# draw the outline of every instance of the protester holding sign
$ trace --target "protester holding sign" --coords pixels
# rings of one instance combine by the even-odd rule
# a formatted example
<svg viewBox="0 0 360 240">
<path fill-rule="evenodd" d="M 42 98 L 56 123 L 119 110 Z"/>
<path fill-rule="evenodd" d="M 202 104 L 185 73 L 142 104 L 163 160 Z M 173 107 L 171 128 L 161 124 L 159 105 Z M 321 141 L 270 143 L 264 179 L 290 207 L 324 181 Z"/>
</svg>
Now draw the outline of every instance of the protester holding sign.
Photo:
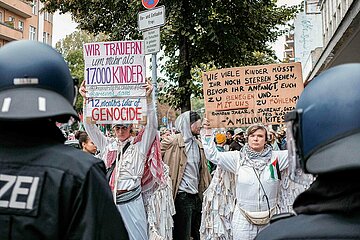
<svg viewBox="0 0 360 240">
<path fill-rule="evenodd" d="M 255 238 L 258 240 L 307 239 L 360 239 L 360 188 L 359 184 L 360 164 L 359 150 L 360 146 L 360 97 L 359 93 L 360 85 L 360 63 L 351 63 L 336 66 L 323 72 L 309 83 L 300 97 L 295 110 L 286 115 L 287 139 L 291 180 L 301 183 L 306 184 L 312 175 L 316 178 L 308 190 L 299 195 L 292 206 L 297 215 L 279 217 Z"/>
<path fill-rule="evenodd" d="M 201 132 L 201 137 L 207 159 L 216 164 L 220 169 L 225 170 L 234 174 L 233 183 L 227 183 L 231 186 L 235 185 L 235 192 L 233 196 L 236 200 L 235 208 L 231 219 L 227 219 L 231 224 L 231 235 L 236 239 L 249 240 L 254 238 L 260 230 L 269 223 L 270 219 L 275 213 L 279 211 L 276 207 L 285 203 L 285 199 L 293 199 L 295 194 L 291 192 L 279 195 L 282 189 L 281 181 L 284 177 L 284 170 L 288 168 L 287 151 L 273 151 L 270 145 L 267 144 L 267 129 L 262 124 L 255 124 L 250 126 L 246 131 L 248 141 L 240 151 L 219 152 L 213 140 L 213 135 L 209 125 L 209 121 L 204 119 L 204 128 Z M 220 234 L 229 230 L 229 226 L 223 225 L 223 231 L 214 232 L 214 225 L 220 226 L 222 224 L 215 221 L 225 221 L 223 217 L 216 218 L 214 212 L 210 213 L 214 209 L 219 212 L 219 215 L 232 211 L 231 206 L 234 199 L 223 197 L 224 193 L 229 190 L 225 186 L 223 189 L 214 187 L 208 189 L 205 197 L 204 204 L 207 208 L 203 209 L 203 221 L 204 229 L 203 234 L 206 236 L 218 234 L 217 237 L 221 237 Z M 214 177 L 214 181 L 225 182 L 225 181 Z M 208 204 L 219 205 L 212 209 Z M 216 186 L 216 182 L 211 184 Z"/>
<path fill-rule="evenodd" d="M 89 136 L 94 142 L 101 152 L 101 156 L 108 168 L 112 166 L 114 170 L 110 179 L 110 185 L 113 191 L 117 206 L 123 218 L 131 240 L 149 240 L 148 233 L 147 218 L 141 193 L 141 181 L 144 171 L 145 160 L 148 152 L 154 140 L 157 133 L 157 122 L 153 103 L 151 97 L 151 93 L 153 88 L 149 80 L 145 85 L 148 105 L 147 116 L 147 124 L 142 135 L 141 141 L 135 142 L 133 137 L 131 136 L 132 124 L 113 124 L 113 130 L 115 131 L 116 139 L 110 139 L 105 137 L 95 124 L 84 121 L 84 126 Z M 80 89 L 81 94 L 85 99 L 86 91 L 85 86 L 83 83 Z"/>
<path fill-rule="evenodd" d="M 0 114 L 0 221 L 0 240 L 15 240 L 43 239 L 60 240 L 68 239 L 97 240 L 129 240 L 123 221 L 112 200 L 112 196 L 105 179 L 105 167 L 103 162 L 92 156 L 76 149 L 64 145 L 65 138 L 60 129 L 56 126 L 56 122 L 65 123 L 72 117 L 79 119 L 73 107 L 75 96 L 74 80 L 66 63 L 59 53 L 46 44 L 35 41 L 20 40 L 11 42 L 0 48 L 0 100 L 2 107 Z"/>
</svg>

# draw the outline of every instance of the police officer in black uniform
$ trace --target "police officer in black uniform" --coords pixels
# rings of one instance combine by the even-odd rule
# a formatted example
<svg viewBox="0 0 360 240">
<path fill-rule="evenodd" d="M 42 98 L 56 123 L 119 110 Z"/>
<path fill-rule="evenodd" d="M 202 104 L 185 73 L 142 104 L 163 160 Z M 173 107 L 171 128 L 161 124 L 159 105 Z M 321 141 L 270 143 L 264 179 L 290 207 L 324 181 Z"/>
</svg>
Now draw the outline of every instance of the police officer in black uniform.
<svg viewBox="0 0 360 240">
<path fill-rule="evenodd" d="M 129 239 L 122 220 L 113 202 L 111 193 L 105 178 L 105 168 L 103 162 L 81 151 L 64 145 L 64 138 L 61 132 L 56 126 L 55 122 L 67 122 L 70 117 L 78 117 L 72 106 L 75 97 L 75 90 L 72 77 L 66 64 L 61 55 L 47 45 L 33 41 L 15 41 L 7 44 L 0 48 L 0 240 L 15 239 L 27 240 L 42 239 L 56 240 L 61 239 L 81 239 L 85 240 L 100 239 Z"/>
<path fill-rule="evenodd" d="M 298 196 L 293 205 L 296 216 L 284 218 L 274 222 L 258 234 L 256 240 L 305 239 L 360 239 L 360 186 L 359 182 L 360 170 L 360 64 L 346 64 L 329 69 L 310 82 L 301 95 L 294 112 L 289 113 L 286 117 L 287 125 L 287 136 L 289 155 L 289 165 L 291 172 L 291 177 L 298 182 L 306 181 L 306 173 L 312 173 L 317 179 L 311 184 L 310 188 Z"/>
</svg>

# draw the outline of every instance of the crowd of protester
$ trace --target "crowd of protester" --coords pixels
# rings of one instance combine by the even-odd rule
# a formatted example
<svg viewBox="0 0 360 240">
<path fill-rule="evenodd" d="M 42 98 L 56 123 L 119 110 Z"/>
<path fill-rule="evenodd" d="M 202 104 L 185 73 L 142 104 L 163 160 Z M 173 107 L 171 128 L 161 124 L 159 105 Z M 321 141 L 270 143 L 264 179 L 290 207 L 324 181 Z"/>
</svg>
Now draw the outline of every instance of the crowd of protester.
<svg viewBox="0 0 360 240">
<path fill-rule="evenodd" d="M 211 143 L 200 137 L 200 128 L 206 128 L 206 122 L 202 125 L 202 120 L 196 112 L 188 111 L 178 116 L 174 129 L 162 127 L 157 131 L 161 148 L 162 160 L 169 168 L 169 173 L 172 183 L 172 194 L 173 207 L 172 214 L 173 224 L 172 233 L 167 235 L 168 239 L 200 239 L 201 234 L 205 237 L 217 234 L 212 232 L 206 232 L 202 226 L 202 233 L 200 228 L 207 216 L 206 210 L 209 206 L 207 196 L 203 194 L 210 184 L 212 175 L 213 179 L 212 184 L 219 184 L 216 180 L 228 177 L 234 181 L 232 174 L 238 174 L 238 170 L 235 163 L 242 159 L 262 158 L 266 159 L 270 157 L 272 161 L 266 160 L 262 166 L 252 166 L 252 159 L 248 162 L 250 169 L 254 167 L 254 171 L 259 171 L 258 176 L 263 185 L 267 184 L 268 180 L 262 178 L 262 172 L 267 162 L 278 161 L 275 166 L 279 178 L 282 171 L 287 168 L 287 151 L 281 151 L 286 149 L 286 129 L 284 125 L 266 126 L 257 124 L 248 128 L 210 129 Z M 118 149 L 117 137 L 121 137 L 121 132 L 131 129 L 123 139 L 124 142 L 134 142 L 140 131 L 127 124 L 118 124 L 109 129 L 105 128 L 105 132 L 101 132 L 97 126 L 84 123 L 77 124 L 88 131 L 79 130 L 66 134 L 69 139 L 74 137 L 78 139 L 80 148 L 84 151 L 104 159 L 106 166 L 110 167 L 109 157 L 103 157 L 109 154 L 109 148 Z M 136 207 L 131 207 L 126 212 L 122 212 L 125 224 L 131 239 L 149 239 L 147 215 L 144 207 L 140 207 L 140 201 Z M 237 225 L 232 226 L 232 236 L 236 239 L 252 239 L 267 224 L 258 226 L 250 221 L 243 214 L 245 210 L 243 212 L 235 211 L 231 217 L 233 224 L 237 221 Z M 268 189 L 272 187 L 264 186 L 267 189 L 267 201 L 263 203 L 266 214 L 273 215 L 275 207 L 281 199 L 277 197 L 278 188 L 273 189 L 273 195 Z M 249 140 L 260 137 L 264 141 L 257 150 Z M 118 207 L 121 214 L 121 200 L 119 193 L 125 190 L 115 191 Z M 240 194 L 235 196 L 240 202 L 245 197 Z M 248 199 L 244 201 L 256 203 L 255 199 Z M 233 194 L 242 192 L 235 187 Z M 135 174 L 141 179 L 143 172 Z M 244 192 L 250 192 L 255 189 L 248 189 Z M 233 165 L 229 167 L 230 161 L 234 161 Z M 242 153 L 249 157 L 240 157 Z M 234 206 L 234 210 L 243 208 Z M 134 210 L 139 211 L 135 214 L 131 214 Z M 144 160 L 139 160 L 138 163 L 144 163 Z M 114 192 L 114 187 L 110 182 L 110 185 Z M 140 229 L 139 222 L 143 222 Z M 155 140 L 155 135 L 150 138 Z M 248 211 L 250 206 L 245 206 Z M 217 170 L 219 163 L 221 168 Z M 137 167 L 138 170 L 145 167 Z M 141 202 L 147 201 L 141 198 Z M 136 226 L 130 225 L 136 222 Z M 138 188 L 142 187 L 139 182 Z M 105 143 L 110 144 L 108 148 Z M 244 169 L 245 173 L 249 170 Z M 144 153 L 148 151 L 143 149 Z M 266 177 L 271 179 L 270 175 Z"/>
<path fill-rule="evenodd" d="M 73 107 L 76 89 L 68 67 L 60 54 L 46 44 L 30 41 L 17 41 L 0 48 L 0 100 L 2 104 L 0 115 L 1 148 L 0 155 L 0 239 L 119 239 L 144 240 L 257 239 L 275 240 L 286 239 L 360 239 L 359 186 L 357 182 L 360 166 L 357 149 L 360 145 L 360 93 L 360 64 L 345 64 L 328 70 L 321 74 L 305 88 L 298 101 L 295 109 L 285 116 L 286 127 L 255 124 L 243 128 L 229 129 L 212 129 L 210 122 L 194 111 L 183 112 L 176 119 L 174 129 L 159 128 L 152 97 L 152 86 L 149 80 L 142 86 L 146 92 L 147 112 L 147 123 L 138 131 L 132 123 L 115 122 L 108 128 L 87 121 L 77 122 L 79 118 Z M 79 151 L 63 144 L 66 138 L 70 141 L 78 140 Z M 79 91 L 84 100 L 84 110 L 87 103 L 86 86 L 82 84 Z M 72 124 L 59 125 L 70 120 Z"/>
</svg>

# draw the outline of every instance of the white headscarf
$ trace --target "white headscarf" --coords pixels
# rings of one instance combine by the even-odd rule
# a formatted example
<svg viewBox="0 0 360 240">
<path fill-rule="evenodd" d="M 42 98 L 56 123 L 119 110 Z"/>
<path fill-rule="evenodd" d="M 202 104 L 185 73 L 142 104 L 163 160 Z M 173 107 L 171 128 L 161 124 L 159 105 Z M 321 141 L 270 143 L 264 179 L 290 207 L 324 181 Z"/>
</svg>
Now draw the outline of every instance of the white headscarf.
<svg viewBox="0 0 360 240">
<path fill-rule="evenodd" d="M 200 159 L 200 156 L 198 144 L 197 144 L 195 136 L 193 135 L 191 131 L 190 116 L 190 111 L 186 111 L 179 116 L 178 117 L 175 122 L 175 126 L 176 130 L 180 132 L 183 137 L 185 145 L 185 148 L 187 156 L 189 156 L 189 154 L 193 154 L 194 159 Z"/>
</svg>

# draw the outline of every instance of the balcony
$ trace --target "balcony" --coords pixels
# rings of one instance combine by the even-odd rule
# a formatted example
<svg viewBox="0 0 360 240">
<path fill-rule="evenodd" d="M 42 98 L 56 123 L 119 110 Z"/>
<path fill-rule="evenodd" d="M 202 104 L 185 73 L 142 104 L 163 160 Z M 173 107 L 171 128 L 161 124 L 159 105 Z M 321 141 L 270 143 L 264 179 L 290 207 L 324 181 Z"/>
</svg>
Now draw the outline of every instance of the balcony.
<svg viewBox="0 0 360 240">
<path fill-rule="evenodd" d="M 17 40 L 19 40 L 23 38 L 23 34 L 22 31 L 16 29 L 5 23 L 1 23 L 0 21 L 0 39 L 4 39 L 8 41 Z"/>
<path fill-rule="evenodd" d="M 294 54 L 294 53 L 284 53 L 284 58 L 290 58 L 288 59 L 293 58 L 295 57 Z"/>
<path fill-rule="evenodd" d="M 23 2 L 19 0 L 2 0 L 0 3 L 0 7 L 1 7 L 8 10 L 8 11 L 13 12 L 13 13 L 25 18 L 30 18 L 32 15 L 32 7 L 26 3 Z"/>
<path fill-rule="evenodd" d="M 294 47 L 294 41 L 290 42 L 286 42 L 284 45 L 284 48 L 287 49 L 291 48 L 292 50 Z"/>
<path fill-rule="evenodd" d="M 294 34 L 290 33 L 286 35 L 285 36 L 285 42 L 288 43 L 293 43 L 294 41 Z"/>
<path fill-rule="evenodd" d="M 293 43 L 291 44 L 284 44 L 284 51 L 287 52 L 293 52 L 294 50 L 294 44 Z"/>
</svg>

